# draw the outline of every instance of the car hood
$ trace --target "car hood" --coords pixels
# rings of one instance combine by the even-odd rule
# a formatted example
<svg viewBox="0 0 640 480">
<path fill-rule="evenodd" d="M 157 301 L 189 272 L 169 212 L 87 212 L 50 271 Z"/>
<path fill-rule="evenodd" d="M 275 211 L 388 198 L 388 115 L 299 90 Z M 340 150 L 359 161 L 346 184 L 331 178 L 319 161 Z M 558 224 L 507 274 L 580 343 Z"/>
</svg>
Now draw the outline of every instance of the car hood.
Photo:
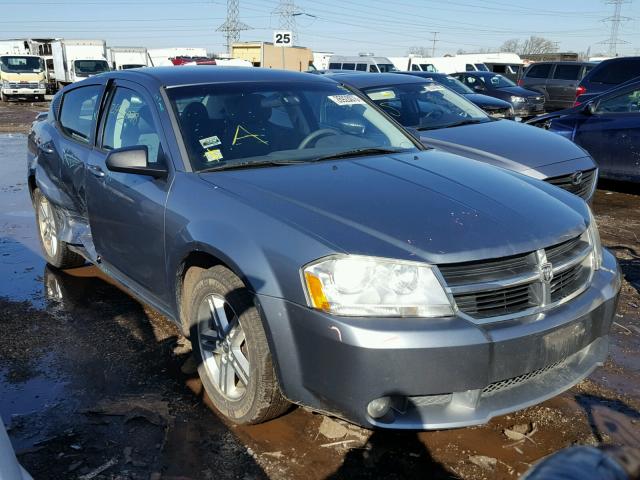
<svg viewBox="0 0 640 480">
<path fill-rule="evenodd" d="M 509 120 L 497 120 L 489 122 L 420 132 L 422 141 L 429 146 L 519 172 L 537 168 L 551 164 L 588 156 L 584 150 L 569 140 L 542 129 Z"/>
<path fill-rule="evenodd" d="M 445 263 L 500 257 L 531 251 L 570 239 L 584 231 L 588 222 L 588 208 L 579 198 L 545 183 L 478 162 L 433 149 L 422 152 L 273 167 L 203 173 L 202 178 L 229 195 L 274 219 L 274 231 L 264 231 L 260 235 L 278 235 L 276 226 L 283 222 L 309 234 L 339 252 Z M 282 238 L 283 248 L 287 250 L 287 238 Z"/>
<path fill-rule="evenodd" d="M 513 87 L 496 88 L 492 91 L 502 93 L 506 95 L 510 95 L 526 97 L 530 97 L 543 96 L 539 93 L 519 86 L 511 86 Z"/>
<path fill-rule="evenodd" d="M 468 94 L 463 94 L 465 98 L 475 104 L 483 108 L 494 109 L 508 108 L 512 105 L 505 101 L 487 95 L 472 93 Z"/>
</svg>

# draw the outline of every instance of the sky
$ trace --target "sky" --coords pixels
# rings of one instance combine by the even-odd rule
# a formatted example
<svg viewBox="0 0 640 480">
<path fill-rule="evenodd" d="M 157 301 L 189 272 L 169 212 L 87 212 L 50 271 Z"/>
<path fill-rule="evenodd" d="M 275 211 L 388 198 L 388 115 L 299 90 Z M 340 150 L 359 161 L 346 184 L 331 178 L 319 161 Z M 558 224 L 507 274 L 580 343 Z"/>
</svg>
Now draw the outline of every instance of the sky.
<svg viewBox="0 0 640 480">
<path fill-rule="evenodd" d="M 608 47 L 598 43 L 609 38 L 611 25 L 602 20 L 613 13 L 613 7 L 604 0 L 538 0 L 534 2 L 519 0 L 296 0 L 297 10 L 296 22 L 298 34 L 296 43 L 320 51 L 349 55 L 367 52 L 382 56 L 403 56 L 412 47 L 432 47 L 433 32 L 437 32 L 435 55 L 454 54 L 460 49 L 471 52 L 481 49 L 496 49 L 506 40 L 537 35 L 558 43 L 559 51 L 606 52 Z M 105 39 L 110 46 L 181 47 L 204 47 L 210 52 L 224 52 L 225 37 L 215 29 L 225 21 L 227 0 L 1 0 L 0 38 L 59 37 L 81 39 Z M 271 41 L 274 29 L 279 28 L 279 16 L 272 12 L 278 7 L 278 0 L 240 0 L 239 18 L 252 29 L 241 31 L 241 41 Z M 629 0 L 622 7 L 622 15 L 629 18 L 621 25 L 620 38 L 628 43 L 617 46 L 619 54 L 640 54 L 640 0 Z"/>
</svg>

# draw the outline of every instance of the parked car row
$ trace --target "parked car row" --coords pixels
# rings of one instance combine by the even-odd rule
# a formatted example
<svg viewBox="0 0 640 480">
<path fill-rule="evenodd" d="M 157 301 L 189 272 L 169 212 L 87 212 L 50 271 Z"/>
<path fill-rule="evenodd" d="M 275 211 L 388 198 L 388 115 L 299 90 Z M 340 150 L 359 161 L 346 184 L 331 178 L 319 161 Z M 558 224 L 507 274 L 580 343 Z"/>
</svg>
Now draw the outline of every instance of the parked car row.
<svg viewBox="0 0 640 480">
<path fill-rule="evenodd" d="M 70 85 L 56 95 L 47 114 L 38 117 L 29 136 L 28 179 L 44 256 L 51 265 L 63 269 L 90 261 L 173 321 L 190 337 L 203 385 L 216 408 L 234 423 L 259 423 L 278 416 L 297 403 L 372 428 L 429 429 L 481 424 L 496 416 L 540 402 L 574 385 L 604 362 L 621 281 L 615 257 L 601 246 L 596 224 L 587 202 L 594 188 L 597 171 L 588 153 L 561 136 L 506 120 L 493 119 L 463 97 L 439 83 L 416 76 L 366 73 L 314 75 L 264 69 L 217 69 L 188 67 L 114 71 Z M 589 174 L 588 189 L 572 194 L 566 182 L 582 182 Z"/>
</svg>

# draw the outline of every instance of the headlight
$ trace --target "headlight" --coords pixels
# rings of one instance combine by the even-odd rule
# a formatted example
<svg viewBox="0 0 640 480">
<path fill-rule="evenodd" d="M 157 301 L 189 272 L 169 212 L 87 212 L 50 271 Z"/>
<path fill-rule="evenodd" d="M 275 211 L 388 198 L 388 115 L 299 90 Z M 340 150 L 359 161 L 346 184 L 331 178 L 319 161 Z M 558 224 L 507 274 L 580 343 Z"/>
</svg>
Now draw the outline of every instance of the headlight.
<svg viewBox="0 0 640 480">
<path fill-rule="evenodd" d="M 9 81 L 3 81 L 2 84 L 2 88 L 9 88 L 10 86 L 10 85 Z"/>
<path fill-rule="evenodd" d="M 303 268 L 304 284 L 309 306 L 332 314 L 350 316 L 417 317 L 437 317 L 454 315 L 453 307 L 444 289 L 435 272 L 435 267 L 421 263 L 364 256 L 345 256 L 326 257 Z"/>
<path fill-rule="evenodd" d="M 595 218 L 593 214 L 589 208 L 590 223 L 589 224 L 588 233 L 591 245 L 593 249 L 593 261 L 594 271 L 600 268 L 602 264 L 603 258 L 603 254 L 601 241 L 598 229 Z"/>
<path fill-rule="evenodd" d="M 40 89 L 42 89 L 46 88 L 46 86 L 45 82 L 40 82 L 38 85 L 39 90 Z"/>
<path fill-rule="evenodd" d="M 510 98 L 512 103 L 518 103 L 525 102 L 525 98 L 524 97 L 516 96 L 511 96 Z"/>
</svg>

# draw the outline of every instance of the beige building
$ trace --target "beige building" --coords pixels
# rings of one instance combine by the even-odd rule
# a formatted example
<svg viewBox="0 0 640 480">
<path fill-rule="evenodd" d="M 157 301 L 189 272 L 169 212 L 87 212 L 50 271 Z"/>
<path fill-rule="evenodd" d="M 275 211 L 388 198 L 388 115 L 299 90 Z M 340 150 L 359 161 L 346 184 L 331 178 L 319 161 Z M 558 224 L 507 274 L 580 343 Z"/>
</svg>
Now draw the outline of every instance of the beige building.
<svg viewBox="0 0 640 480">
<path fill-rule="evenodd" d="M 296 46 L 288 47 L 276 47 L 270 42 L 241 42 L 232 45 L 232 57 L 249 61 L 256 67 L 274 68 L 298 71 L 307 71 L 313 60 L 313 54 L 311 50 L 305 47 Z"/>
</svg>

